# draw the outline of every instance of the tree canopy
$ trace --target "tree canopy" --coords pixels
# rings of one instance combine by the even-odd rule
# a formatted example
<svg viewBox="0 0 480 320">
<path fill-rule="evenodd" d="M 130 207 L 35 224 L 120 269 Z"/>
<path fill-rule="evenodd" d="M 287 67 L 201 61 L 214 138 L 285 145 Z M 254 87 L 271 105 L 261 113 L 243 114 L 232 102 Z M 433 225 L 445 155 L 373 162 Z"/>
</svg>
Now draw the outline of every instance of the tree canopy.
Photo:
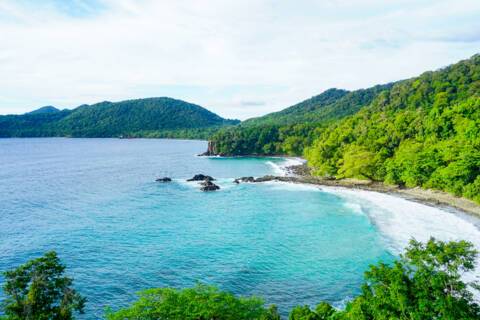
<svg viewBox="0 0 480 320">
<path fill-rule="evenodd" d="M 459 196 L 464 196 L 480 203 L 480 55 L 436 72 L 428 72 L 418 77 L 394 85 L 391 90 L 383 92 L 371 104 L 354 115 L 336 123 L 323 130 L 305 152 L 305 156 L 317 175 L 325 176 L 367 178 L 408 187 L 422 187 L 443 190 Z M 364 174 L 366 167 L 372 173 L 370 177 Z M 362 166 L 363 170 L 351 170 Z"/>
<path fill-rule="evenodd" d="M 82 297 L 73 287 L 73 279 L 64 275 L 65 271 L 65 267 L 60 261 L 56 253 L 52 251 L 46 253 L 44 256 L 30 261 L 13 270 L 4 272 L 5 280 L 3 290 L 7 297 L 3 304 L 3 309 L 6 315 L 5 320 L 66 320 L 73 319 L 74 312 L 83 313 L 86 298 Z"/>
<path fill-rule="evenodd" d="M 107 320 L 134 320 L 138 319 L 147 320 L 167 319 L 174 320 L 208 320 L 212 319 L 231 320 L 275 320 L 280 319 L 277 311 L 275 307 L 266 308 L 262 299 L 255 297 L 237 297 L 230 293 L 221 291 L 214 287 L 201 284 L 196 285 L 198 286 L 181 290 L 170 288 L 151 289 L 143 291 L 139 293 L 139 300 L 135 302 L 132 306 L 115 312 L 109 311 L 106 316 Z"/>
</svg>

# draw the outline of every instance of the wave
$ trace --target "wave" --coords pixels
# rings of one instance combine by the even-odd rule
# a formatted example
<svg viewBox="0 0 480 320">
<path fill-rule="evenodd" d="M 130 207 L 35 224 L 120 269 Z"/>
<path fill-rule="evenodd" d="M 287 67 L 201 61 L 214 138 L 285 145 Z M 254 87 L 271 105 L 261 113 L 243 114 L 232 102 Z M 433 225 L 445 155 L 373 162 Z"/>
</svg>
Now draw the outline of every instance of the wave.
<svg viewBox="0 0 480 320">
<path fill-rule="evenodd" d="M 287 182 L 275 181 L 266 181 L 261 184 L 270 185 L 273 189 L 277 190 L 296 191 L 316 191 L 320 192 L 321 188 L 318 186 L 306 184 L 299 184 Z"/>
<path fill-rule="evenodd" d="M 220 155 L 206 155 L 198 154 L 194 154 L 194 157 L 205 158 L 227 158 L 229 157 L 225 157 Z"/>
<path fill-rule="evenodd" d="M 386 249 L 397 255 L 402 252 L 412 238 L 424 242 L 428 241 L 431 236 L 441 241 L 464 240 L 472 243 L 480 251 L 480 230 L 475 222 L 460 213 L 449 212 L 442 209 L 411 201 L 392 195 L 369 191 L 329 187 L 321 187 L 323 191 L 342 197 L 350 207 L 361 207 L 362 212 L 367 215 L 385 239 Z M 480 280 L 480 257 L 477 261 L 478 268 L 474 273 L 465 276 L 465 280 Z"/>
<path fill-rule="evenodd" d="M 276 163 L 272 161 L 267 161 L 266 164 L 270 166 L 272 170 L 272 174 L 279 176 L 283 176 L 286 175 L 286 170 L 281 165 Z"/>
<path fill-rule="evenodd" d="M 340 310 L 345 310 L 346 307 L 348 303 L 354 299 L 354 297 L 350 296 L 348 296 L 340 300 L 333 302 L 332 305 L 335 309 Z"/>
<path fill-rule="evenodd" d="M 288 175 L 288 167 L 294 166 L 297 165 L 301 165 L 305 163 L 305 160 L 298 158 L 293 157 L 291 158 L 282 158 L 283 161 L 278 163 L 273 161 L 267 161 L 266 163 L 270 166 L 272 167 L 273 173 L 275 175 L 280 176 L 284 176 Z"/>
</svg>

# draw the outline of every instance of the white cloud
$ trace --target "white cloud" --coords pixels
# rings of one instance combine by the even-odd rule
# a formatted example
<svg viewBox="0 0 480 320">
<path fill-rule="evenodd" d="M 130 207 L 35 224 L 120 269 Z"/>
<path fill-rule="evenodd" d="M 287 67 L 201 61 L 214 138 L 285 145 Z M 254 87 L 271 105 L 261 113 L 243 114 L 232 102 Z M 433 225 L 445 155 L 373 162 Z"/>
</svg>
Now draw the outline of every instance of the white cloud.
<svg viewBox="0 0 480 320">
<path fill-rule="evenodd" d="M 331 1 L 208 0 L 146 1 L 104 0 L 96 13 L 94 4 L 78 0 L 73 2 L 67 11 L 54 5 L 40 6 L 22 2 L 0 0 L 0 113 L 21 113 L 37 106 L 49 104 L 67 107 L 99 101 L 165 95 L 201 104 L 224 116 L 245 118 L 280 109 L 332 87 L 353 89 L 413 76 L 426 70 L 434 69 L 470 56 L 480 50 L 480 38 L 480 2 L 475 0 L 399 1 L 388 3 L 377 0 L 355 1 L 351 0 Z M 76 9 L 89 13 L 79 17 L 74 14 Z M 265 104 L 245 104 L 244 101 L 261 101 Z"/>
</svg>

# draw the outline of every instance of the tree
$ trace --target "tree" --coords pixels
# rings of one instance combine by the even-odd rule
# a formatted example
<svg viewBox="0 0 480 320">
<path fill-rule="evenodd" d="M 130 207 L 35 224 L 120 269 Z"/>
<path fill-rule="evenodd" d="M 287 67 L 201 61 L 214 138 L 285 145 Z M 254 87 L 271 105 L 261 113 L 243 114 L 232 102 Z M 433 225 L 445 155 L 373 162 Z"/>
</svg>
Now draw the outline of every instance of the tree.
<svg viewBox="0 0 480 320">
<path fill-rule="evenodd" d="M 114 312 L 108 310 L 106 318 L 109 320 L 127 320 L 131 319 L 154 320 L 158 319 L 181 320 L 208 320 L 212 319 L 221 320 L 280 320 L 276 307 L 265 308 L 263 300 L 255 297 L 235 297 L 232 293 L 223 292 L 214 287 L 201 284 L 199 284 L 194 287 L 181 290 L 170 288 L 149 289 L 139 293 L 140 298 L 130 307 Z"/>
<path fill-rule="evenodd" d="M 315 310 L 311 310 L 309 306 L 298 306 L 292 309 L 289 315 L 289 320 L 326 320 L 330 319 L 337 311 L 329 304 L 325 302 L 320 302 L 317 306 Z"/>
<path fill-rule="evenodd" d="M 28 320 L 64 320 L 73 319 L 73 312 L 83 313 L 86 300 L 72 287 L 73 283 L 73 279 L 65 276 L 64 273 L 66 267 L 62 264 L 54 251 L 46 253 L 44 256 L 27 262 L 16 269 L 4 273 L 6 281 L 3 288 L 7 298 L 4 303 L 4 311 L 6 315 L 6 319 L 13 320 L 27 319 Z"/>
<path fill-rule="evenodd" d="M 335 310 L 329 303 L 322 302 L 313 311 L 307 306 L 296 306 L 290 313 L 289 320 L 365 320 L 376 319 L 385 320 L 396 319 L 400 320 L 461 319 L 466 320 L 480 319 L 480 307 L 474 298 L 472 291 L 479 288 L 477 282 L 465 283 L 462 279 L 463 274 L 474 270 L 477 253 L 472 244 L 465 241 L 451 242 L 446 243 L 432 238 L 425 244 L 412 240 L 402 256 L 391 265 L 381 263 L 371 267 L 365 274 L 365 282 L 362 287 L 362 293 L 348 304 L 344 311 Z"/>
<path fill-rule="evenodd" d="M 405 252 L 399 259 L 390 266 L 382 263 L 371 267 L 365 274 L 365 283 L 362 288 L 362 294 L 348 304 L 345 311 L 338 311 L 329 319 L 353 319 L 357 320 L 368 319 L 398 319 L 402 320 L 413 319 L 419 320 L 440 319 L 480 319 L 480 306 L 476 303 L 472 293 L 469 288 L 473 289 L 477 287 L 477 283 L 464 283 L 462 279 L 463 273 L 473 271 L 477 254 L 472 244 L 465 241 L 451 242 L 446 243 L 432 238 L 425 245 L 412 239 Z"/>
<path fill-rule="evenodd" d="M 307 305 L 303 306 L 297 306 L 293 308 L 289 315 L 289 320 L 319 320 L 319 319 L 316 313 L 312 310 L 311 311 L 310 307 Z"/>
<path fill-rule="evenodd" d="M 353 145 L 350 145 L 345 153 L 343 158 L 341 162 L 342 164 L 338 171 L 340 178 L 351 178 L 372 179 L 374 175 L 375 169 L 375 154 L 367 150 L 365 147 Z"/>
</svg>

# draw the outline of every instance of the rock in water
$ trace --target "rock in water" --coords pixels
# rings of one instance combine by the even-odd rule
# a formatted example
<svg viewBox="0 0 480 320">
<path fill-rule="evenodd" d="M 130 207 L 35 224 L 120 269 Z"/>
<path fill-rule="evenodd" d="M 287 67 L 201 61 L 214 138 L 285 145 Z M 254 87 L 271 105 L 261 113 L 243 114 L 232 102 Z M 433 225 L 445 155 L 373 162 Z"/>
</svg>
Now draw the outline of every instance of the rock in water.
<svg viewBox="0 0 480 320">
<path fill-rule="evenodd" d="M 247 182 L 251 183 L 255 182 L 255 178 L 251 176 L 247 177 L 242 177 L 234 180 L 234 183 Z"/>
<path fill-rule="evenodd" d="M 159 178 L 155 180 L 158 182 L 171 182 L 172 180 L 171 178 L 167 177 L 162 177 L 164 178 Z"/>
<path fill-rule="evenodd" d="M 215 191 L 219 189 L 220 189 L 220 187 L 216 185 L 210 185 L 212 186 L 207 186 L 201 187 L 201 190 L 204 191 Z"/>
<path fill-rule="evenodd" d="M 220 187 L 212 182 L 207 180 L 201 183 L 202 187 L 201 186 L 200 190 L 205 191 L 215 191 L 220 189 Z"/>
<path fill-rule="evenodd" d="M 267 175 L 263 177 L 260 177 L 254 180 L 254 182 L 261 182 L 274 181 L 278 180 L 278 177 L 270 175 Z"/>
<path fill-rule="evenodd" d="M 216 180 L 212 177 L 207 175 L 200 174 L 196 174 L 193 178 L 186 180 L 189 181 L 214 181 Z"/>
</svg>

